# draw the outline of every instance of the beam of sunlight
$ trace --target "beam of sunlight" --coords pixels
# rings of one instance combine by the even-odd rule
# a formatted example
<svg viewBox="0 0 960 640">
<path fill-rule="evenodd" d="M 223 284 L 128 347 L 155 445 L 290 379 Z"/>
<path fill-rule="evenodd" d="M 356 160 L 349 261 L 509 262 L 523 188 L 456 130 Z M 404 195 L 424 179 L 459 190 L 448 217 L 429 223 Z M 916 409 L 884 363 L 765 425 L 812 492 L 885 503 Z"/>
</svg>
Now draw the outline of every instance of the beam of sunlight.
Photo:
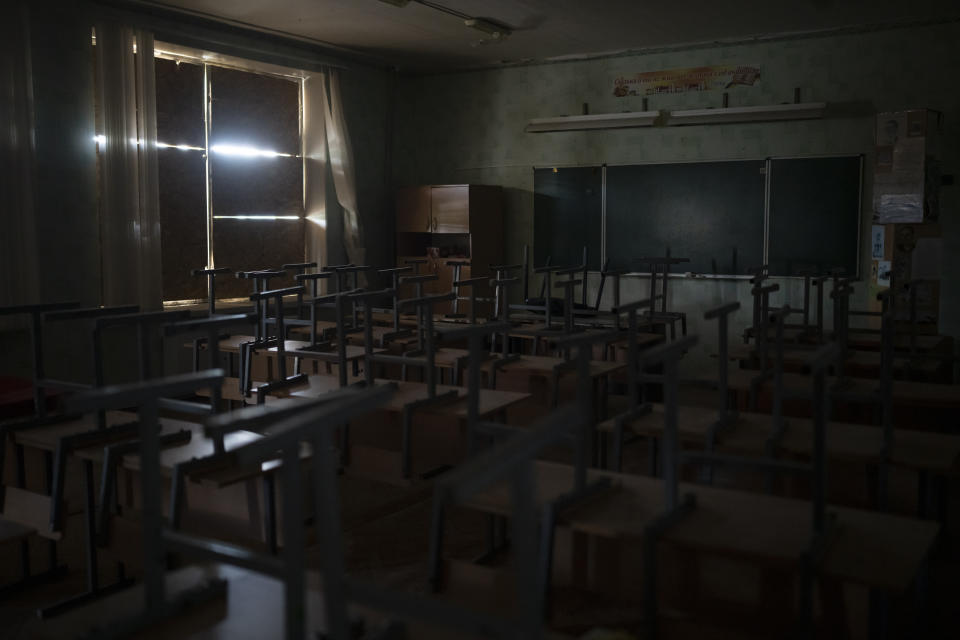
<svg viewBox="0 0 960 640">
<path fill-rule="evenodd" d="M 216 215 L 212 217 L 216 220 L 220 219 L 239 220 L 298 220 L 302 217 L 294 215 Z"/>
<path fill-rule="evenodd" d="M 293 154 L 281 153 L 271 150 L 258 149 L 247 145 L 215 144 L 210 148 L 213 153 L 224 155 L 246 157 L 266 157 L 270 158 L 277 157 L 293 157 Z"/>
<path fill-rule="evenodd" d="M 321 228 L 326 229 L 327 225 L 325 215 L 321 213 L 320 215 L 315 214 L 311 214 L 306 216 L 306 220 Z"/>
<path fill-rule="evenodd" d="M 199 147 L 183 144 L 172 144 L 161 142 L 157 142 L 156 145 L 161 148 L 174 148 L 180 150 L 189 150 L 204 151 L 204 147 Z"/>
<path fill-rule="evenodd" d="M 194 146 L 185 144 L 172 144 L 159 141 L 155 143 L 158 148 L 168 148 L 182 150 L 204 151 L 203 147 Z M 93 136 L 93 141 L 97 144 L 101 146 L 105 145 L 107 141 L 106 136 L 102 134 Z M 143 141 L 134 138 L 130 138 L 129 141 L 132 146 L 140 146 Z"/>
</svg>

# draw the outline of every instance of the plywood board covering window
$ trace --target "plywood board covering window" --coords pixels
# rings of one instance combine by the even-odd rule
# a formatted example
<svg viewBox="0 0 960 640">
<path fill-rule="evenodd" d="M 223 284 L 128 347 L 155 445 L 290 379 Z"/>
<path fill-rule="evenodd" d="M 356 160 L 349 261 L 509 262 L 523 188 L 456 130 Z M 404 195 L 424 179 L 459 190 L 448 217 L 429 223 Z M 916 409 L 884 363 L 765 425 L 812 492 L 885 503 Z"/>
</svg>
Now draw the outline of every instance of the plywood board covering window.
<svg viewBox="0 0 960 640">
<path fill-rule="evenodd" d="M 214 266 L 242 270 L 276 268 L 285 263 L 304 260 L 303 172 L 300 154 L 301 118 L 299 81 L 202 63 L 157 59 L 158 128 L 164 301 L 204 298 L 205 280 L 190 276 L 190 269 L 207 266 L 209 255 Z M 238 297 L 250 294 L 250 281 L 222 277 L 218 282 L 218 297 Z M 204 116 L 204 75 L 208 84 L 209 112 Z M 290 283 L 277 281 L 277 287 Z"/>
</svg>

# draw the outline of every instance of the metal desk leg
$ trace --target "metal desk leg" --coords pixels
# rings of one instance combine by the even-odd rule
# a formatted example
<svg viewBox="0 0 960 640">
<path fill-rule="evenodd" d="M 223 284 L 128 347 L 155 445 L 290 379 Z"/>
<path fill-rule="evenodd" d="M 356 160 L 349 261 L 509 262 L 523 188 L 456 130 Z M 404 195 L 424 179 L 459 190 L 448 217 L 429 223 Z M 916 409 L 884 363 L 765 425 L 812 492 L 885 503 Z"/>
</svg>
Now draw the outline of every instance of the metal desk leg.
<svg viewBox="0 0 960 640">
<path fill-rule="evenodd" d="M 15 467 L 16 483 L 19 488 L 25 488 L 25 453 L 23 444 L 16 444 L 14 448 L 15 458 Z M 21 569 L 24 580 L 29 577 L 31 573 L 30 558 L 29 541 L 25 539 L 20 542 L 21 550 Z M 2 433 L 0 437 L 6 438 L 8 434 Z"/>
<path fill-rule="evenodd" d="M 264 502 L 264 536 L 267 547 L 270 554 L 276 556 L 278 551 L 277 536 L 276 501 L 275 486 L 275 479 L 273 473 L 268 473 L 263 476 L 262 482 Z"/>
<path fill-rule="evenodd" d="M 442 562 L 442 548 L 444 512 L 443 506 L 441 501 L 434 499 L 431 518 L 430 544 L 429 553 L 429 580 L 433 593 L 439 592 L 441 586 Z"/>
<path fill-rule="evenodd" d="M 401 463 L 401 474 L 404 479 L 409 479 L 411 475 L 411 448 L 412 432 L 413 412 L 409 407 L 404 407 L 401 414 L 402 424 Z"/>
<path fill-rule="evenodd" d="M 58 567 L 58 550 L 56 541 L 50 540 L 48 543 L 48 572 L 58 572 L 61 568 L 65 570 L 66 566 Z M 53 457 L 51 451 L 44 451 L 44 462 L 45 484 L 48 495 L 52 490 Z"/>
<path fill-rule="evenodd" d="M 84 517 L 84 546 L 86 570 L 86 590 L 82 593 L 47 607 L 38 609 L 37 614 L 41 619 L 50 618 L 96 599 L 124 589 L 131 584 L 132 580 L 126 577 L 123 563 L 118 563 L 118 580 L 111 585 L 101 588 L 99 582 L 96 519 L 96 508 L 94 496 L 93 463 L 86 459 L 83 463 Z"/>
<path fill-rule="evenodd" d="M 659 477 L 658 462 L 658 452 L 659 440 L 655 437 L 649 437 L 648 464 L 651 477 Z"/>
<path fill-rule="evenodd" d="M 350 458 L 350 422 L 345 422 L 341 428 L 341 441 L 340 464 L 345 467 L 349 464 Z"/>
<path fill-rule="evenodd" d="M 922 519 L 928 518 L 930 513 L 929 504 L 930 490 L 929 492 L 930 480 L 930 475 L 928 471 L 924 470 L 918 470 L 918 492 L 917 501 L 918 517 Z"/>
</svg>

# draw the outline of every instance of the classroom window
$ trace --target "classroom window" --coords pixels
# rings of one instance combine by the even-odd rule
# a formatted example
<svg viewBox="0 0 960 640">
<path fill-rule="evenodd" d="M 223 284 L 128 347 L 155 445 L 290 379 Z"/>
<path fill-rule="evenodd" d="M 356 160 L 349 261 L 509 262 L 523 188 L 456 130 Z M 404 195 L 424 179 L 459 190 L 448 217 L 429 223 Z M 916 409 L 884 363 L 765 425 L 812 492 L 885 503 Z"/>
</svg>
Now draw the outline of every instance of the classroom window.
<svg viewBox="0 0 960 640">
<path fill-rule="evenodd" d="M 236 271 L 273 267 L 304 260 L 303 180 L 301 142 L 300 84 L 298 80 L 191 61 L 158 57 L 156 61 L 158 142 L 163 292 L 165 302 L 205 298 L 205 279 L 190 276 L 190 269 L 206 266 L 228 267 Z M 249 295 L 249 282 L 226 277 L 218 283 L 218 296 L 227 298 Z M 205 98 L 209 96 L 209 110 L 205 109 Z"/>
</svg>

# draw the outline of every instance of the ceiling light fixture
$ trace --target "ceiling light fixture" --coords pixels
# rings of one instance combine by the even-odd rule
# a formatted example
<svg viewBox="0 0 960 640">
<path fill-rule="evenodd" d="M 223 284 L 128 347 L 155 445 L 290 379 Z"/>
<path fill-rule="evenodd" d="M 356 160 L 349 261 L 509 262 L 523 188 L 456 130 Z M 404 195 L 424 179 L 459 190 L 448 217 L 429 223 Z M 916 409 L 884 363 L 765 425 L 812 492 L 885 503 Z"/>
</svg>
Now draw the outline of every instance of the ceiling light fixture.
<svg viewBox="0 0 960 640">
<path fill-rule="evenodd" d="M 480 18 L 468 18 L 463 21 L 466 26 L 488 34 L 495 40 L 503 39 L 511 34 L 511 30 L 505 26 Z"/>
<path fill-rule="evenodd" d="M 512 28 L 489 19 L 476 17 L 428 0 L 412 0 L 418 4 L 443 13 L 462 19 L 467 27 L 486 33 L 494 40 L 500 40 L 512 34 Z M 379 0 L 393 6 L 402 8 L 407 6 L 411 0 Z"/>
</svg>

